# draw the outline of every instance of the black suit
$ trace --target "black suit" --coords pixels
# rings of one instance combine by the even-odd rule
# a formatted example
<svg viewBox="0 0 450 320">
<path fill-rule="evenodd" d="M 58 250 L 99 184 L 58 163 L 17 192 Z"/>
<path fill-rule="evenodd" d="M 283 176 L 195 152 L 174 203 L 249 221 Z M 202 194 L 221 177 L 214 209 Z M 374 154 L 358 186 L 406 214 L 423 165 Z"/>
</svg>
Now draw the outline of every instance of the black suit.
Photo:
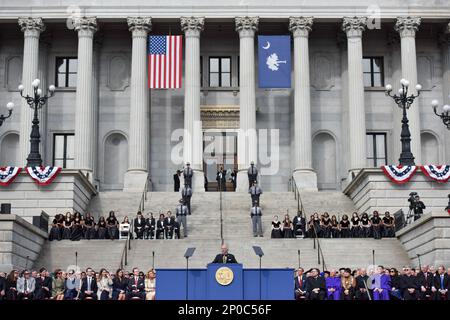
<svg viewBox="0 0 450 320">
<path fill-rule="evenodd" d="M 80 297 L 81 299 L 92 298 L 93 300 L 97 300 L 97 293 L 98 289 L 97 282 L 95 277 L 91 277 L 90 290 L 88 290 L 88 277 L 86 277 L 86 278 L 82 280 L 82 283 L 80 293 Z M 86 291 L 91 291 L 90 295 L 86 293 Z"/>
<path fill-rule="evenodd" d="M 369 277 L 367 275 L 365 276 L 358 275 L 360 276 L 355 277 L 355 286 L 354 290 L 355 292 L 355 296 L 356 300 L 367 300 L 369 299 L 367 289 L 367 281 Z"/>
<path fill-rule="evenodd" d="M 420 287 L 420 292 L 419 296 L 421 300 L 433 299 L 433 295 L 431 291 L 431 288 L 434 284 L 434 279 L 433 274 L 432 274 L 428 272 L 427 273 L 419 272 L 417 275 L 417 279 L 419 283 Z M 422 290 L 422 286 L 424 287 L 426 291 L 424 293 Z"/>
<path fill-rule="evenodd" d="M 174 192 L 179 192 L 180 186 L 180 178 L 178 174 L 175 174 L 173 175 L 174 179 Z"/>
<path fill-rule="evenodd" d="M 36 277 L 35 290 L 35 299 L 38 300 L 50 299 L 52 295 L 52 281 L 51 277 L 45 277 L 43 280 L 42 277 L 38 277 L 37 279 Z M 48 290 L 43 289 L 48 287 Z"/>
<path fill-rule="evenodd" d="M 419 296 L 420 284 L 416 276 L 410 276 L 404 275 L 401 277 L 400 284 L 403 294 L 403 296 L 404 300 L 416 300 Z M 415 289 L 415 291 L 411 293 L 407 290 L 410 289 Z"/>
<path fill-rule="evenodd" d="M 325 278 L 321 276 L 319 276 L 315 278 L 313 277 L 308 277 L 306 282 L 307 298 L 310 300 L 324 300 L 324 299 L 326 295 L 326 287 Z M 320 289 L 317 293 L 313 291 L 315 289 Z"/>
<path fill-rule="evenodd" d="M 304 218 L 300 216 L 295 216 L 292 222 L 294 227 L 294 236 L 301 235 L 305 236 L 306 223 L 305 218 Z"/>
<path fill-rule="evenodd" d="M 434 284 L 433 284 L 437 291 L 434 297 L 437 300 L 445 299 L 450 300 L 450 292 L 449 294 L 450 288 L 450 280 L 449 276 L 445 272 L 443 279 L 443 285 L 442 287 L 441 280 L 441 276 L 438 274 L 435 275 L 434 280 Z M 448 289 L 447 293 L 443 296 L 444 295 L 440 294 L 439 289 Z"/>
<path fill-rule="evenodd" d="M 137 281 L 135 276 L 134 275 L 128 280 L 127 291 L 127 299 L 135 298 L 139 298 L 142 300 L 146 299 L 145 298 L 145 282 L 143 278 L 139 277 L 137 277 Z"/>
<path fill-rule="evenodd" d="M 174 226 L 175 220 L 173 217 L 166 217 L 164 221 L 164 226 L 166 239 L 172 239 L 173 237 Z"/>
<path fill-rule="evenodd" d="M 212 263 L 224 263 L 224 255 L 225 257 L 225 263 L 237 263 L 236 259 L 235 259 L 234 255 L 228 253 L 227 255 L 220 254 L 216 255 L 216 256 Z"/>
<path fill-rule="evenodd" d="M 152 240 L 155 235 L 155 218 L 148 218 L 146 219 L 145 230 L 145 238 L 147 239 L 150 237 Z"/>
<path fill-rule="evenodd" d="M 143 239 L 144 231 L 145 231 L 146 219 L 142 217 L 140 220 L 137 218 L 134 219 L 134 230 L 136 234 L 137 239 Z"/>
<path fill-rule="evenodd" d="M 157 220 L 156 223 L 156 239 L 163 239 L 164 237 L 164 229 L 165 231 L 164 224 L 164 220 Z"/>
</svg>

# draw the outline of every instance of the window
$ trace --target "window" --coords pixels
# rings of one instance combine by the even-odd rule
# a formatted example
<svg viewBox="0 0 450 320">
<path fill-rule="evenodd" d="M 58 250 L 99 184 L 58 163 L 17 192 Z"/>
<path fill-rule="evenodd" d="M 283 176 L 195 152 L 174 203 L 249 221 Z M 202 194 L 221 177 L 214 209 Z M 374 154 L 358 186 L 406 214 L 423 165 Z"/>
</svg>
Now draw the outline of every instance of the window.
<svg viewBox="0 0 450 320">
<path fill-rule="evenodd" d="M 383 57 L 363 57 L 363 67 L 364 87 L 384 87 L 384 74 L 383 61 Z"/>
<path fill-rule="evenodd" d="M 209 87 L 231 87 L 231 57 L 209 57 Z"/>
<path fill-rule="evenodd" d="M 77 57 L 56 57 L 56 68 L 55 83 L 56 87 L 64 88 L 65 87 L 76 87 L 77 77 Z"/>
<path fill-rule="evenodd" d="M 379 167 L 383 165 L 387 165 L 387 158 L 386 137 L 386 133 L 366 133 L 367 151 L 367 163 L 368 167 Z"/>
<path fill-rule="evenodd" d="M 74 168 L 74 134 L 54 134 L 53 149 L 53 165 L 58 166 L 64 168 Z"/>
</svg>

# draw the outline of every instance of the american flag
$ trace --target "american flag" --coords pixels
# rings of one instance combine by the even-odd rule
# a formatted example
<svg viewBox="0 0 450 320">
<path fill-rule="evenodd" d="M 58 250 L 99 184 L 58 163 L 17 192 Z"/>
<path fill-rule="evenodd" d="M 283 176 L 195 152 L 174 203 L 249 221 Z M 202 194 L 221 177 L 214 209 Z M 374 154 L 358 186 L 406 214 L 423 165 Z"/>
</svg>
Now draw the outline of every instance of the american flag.
<svg viewBox="0 0 450 320">
<path fill-rule="evenodd" d="M 175 36 L 149 36 L 148 59 L 149 57 L 149 88 L 154 89 L 168 89 L 181 88 L 182 68 L 182 35 L 177 35 Z"/>
</svg>

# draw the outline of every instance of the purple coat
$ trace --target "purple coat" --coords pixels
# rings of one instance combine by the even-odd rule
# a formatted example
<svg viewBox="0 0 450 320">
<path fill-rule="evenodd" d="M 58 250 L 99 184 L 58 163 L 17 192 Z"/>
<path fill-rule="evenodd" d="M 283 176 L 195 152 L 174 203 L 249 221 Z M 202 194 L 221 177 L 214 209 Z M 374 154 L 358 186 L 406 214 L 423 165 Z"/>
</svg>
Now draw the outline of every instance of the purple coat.
<svg viewBox="0 0 450 320">
<path fill-rule="evenodd" d="M 391 289 L 391 283 L 390 285 L 391 280 L 389 275 L 383 274 L 380 277 L 380 286 L 379 288 L 383 290 L 381 293 L 377 291 L 374 291 L 373 294 L 374 300 L 390 300 L 389 295 L 389 293 Z"/>
<path fill-rule="evenodd" d="M 326 280 L 327 296 L 329 300 L 340 300 L 341 292 L 342 288 L 341 283 L 341 279 L 338 277 L 329 277 L 324 280 Z M 329 289 L 332 288 L 336 290 L 334 292 L 330 292 Z"/>
</svg>

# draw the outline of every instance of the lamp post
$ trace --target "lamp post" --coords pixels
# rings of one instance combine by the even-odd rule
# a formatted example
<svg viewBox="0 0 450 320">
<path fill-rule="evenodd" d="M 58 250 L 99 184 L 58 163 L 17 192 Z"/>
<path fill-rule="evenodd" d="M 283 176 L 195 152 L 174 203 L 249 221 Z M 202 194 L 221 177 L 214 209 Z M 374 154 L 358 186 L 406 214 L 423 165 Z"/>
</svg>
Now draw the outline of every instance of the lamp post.
<svg viewBox="0 0 450 320">
<path fill-rule="evenodd" d="M 450 130 L 450 105 L 445 104 L 442 108 L 443 111 L 439 114 L 437 111 L 438 105 L 439 105 L 439 101 L 437 100 L 432 100 L 431 104 L 435 114 L 441 118 L 444 124 L 447 128 L 448 129 Z"/>
<path fill-rule="evenodd" d="M 410 166 L 415 165 L 414 161 L 414 157 L 412 153 L 410 144 L 411 140 L 411 135 L 408 124 L 409 122 L 406 111 L 410 108 L 415 99 L 419 96 L 422 86 L 419 84 L 416 85 L 417 95 L 412 94 L 408 96 L 409 81 L 405 79 L 400 79 L 401 87 L 398 92 L 398 94 L 392 94 L 392 85 L 388 84 L 385 87 L 385 94 L 393 99 L 398 106 L 403 111 L 401 137 L 402 151 L 400 155 L 399 162 L 400 165 Z"/>
<path fill-rule="evenodd" d="M 18 88 L 21 96 L 25 99 L 27 103 L 34 111 L 34 116 L 32 122 L 32 130 L 30 136 L 30 152 L 27 159 L 27 167 L 40 166 L 42 165 L 42 159 L 39 150 L 40 138 L 39 127 L 38 110 L 41 109 L 48 99 L 54 95 L 55 88 L 54 84 L 49 86 L 47 95 L 42 95 L 42 91 L 39 87 L 40 81 L 39 79 L 35 79 L 32 83 L 33 91 L 33 96 L 26 95 L 25 97 L 23 94 L 24 86 L 20 84 Z"/>
<path fill-rule="evenodd" d="M 7 116 L 1 115 L 0 116 L 0 126 L 2 125 L 5 120 L 11 117 L 14 106 L 14 103 L 12 102 L 8 102 L 10 103 L 7 103 L 6 107 L 8 111 L 8 115 Z"/>
</svg>

